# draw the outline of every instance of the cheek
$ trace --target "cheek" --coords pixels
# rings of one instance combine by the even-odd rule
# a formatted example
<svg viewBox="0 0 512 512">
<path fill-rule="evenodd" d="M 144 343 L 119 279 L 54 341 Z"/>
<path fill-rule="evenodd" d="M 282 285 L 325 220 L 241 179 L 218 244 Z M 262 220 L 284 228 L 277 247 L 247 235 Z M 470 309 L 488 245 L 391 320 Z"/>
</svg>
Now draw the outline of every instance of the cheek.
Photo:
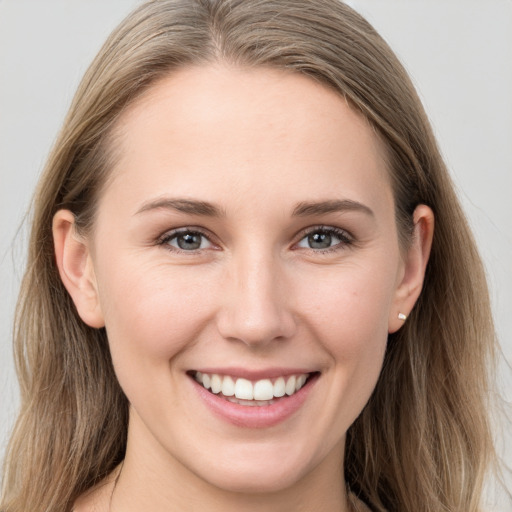
<svg viewBox="0 0 512 512">
<path fill-rule="evenodd" d="M 169 371 L 172 366 L 179 369 L 180 355 L 196 342 L 208 316 L 209 304 L 205 302 L 205 293 L 182 272 L 165 268 L 148 267 L 143 264 L 120 266 L 105 276 L 101 306 L 105 308 L 104 317 L 114 369 L 120 385 L 129 401 L 137 411 L 146 411 L 145 416 L 151 417 L 151 411 L 156 414 L 154 421 L 158 423 L 164 402 L 169 411 L 179 406 L 179 393 L 169 392 L 179 387 L 181 371 Z"/>
<path fill-rule="evenodd" d="M 322 340 L 325 347 L 337 361 L 350 360 L 354 357 L 367 353 L 371 354 L 386 342 L 388 329 L 388 318 L 394 295 L 394 274 L 382 265 L 380 269 L 375 265 L 349 266 L 329 272 L 324 276 L 315 275 L 314 284 L 315 293 L 311 293 L 312 286 L 305 286 L 300 295 L 304 304 L 309 303 L 307 314 L 309 319 L 308 323 L 312 326 L 318 339 Z"/>
<path fill-rule="evenodd" d="M 333 432 L 346 431 L 359 414 L 370 397 L 381 371 L 388 337 L 388 317 L 394 294 L 394 273 L 382 265 L 373 264 L 366 266 L 350 266 L 332 274 L 330 279 L 316 279 L 317 292 L 314 296 L 314 307 L 310 309 L 309 323 L 316 339 L 321 343 L 323 350 L 330 356 L 327 371 L 332 380 L 329 395 L 325 397 L 326 403 L 330 403 L 333 414 Z"/>
<path fill-rule="evenodd" d="M 194 341 L 208 317 L 209 305 L 207 301 L 208 296 L 200 286 L 201 279 L 191 280 L 185 271 L 158 266 L 150 265 L 135 261 L 116 264 L 116 268 L 107 269 L 102 278 L 103 285 L 100 292 L 101 306 L 104 313 L 106 328 L 116 371 L 120 371 L 124 367 L 132 370 L 136 367 L 141 370 L 145 365 L 149 368 L 158 365 L 168 365 L 169 360 Z"/>
</svg>

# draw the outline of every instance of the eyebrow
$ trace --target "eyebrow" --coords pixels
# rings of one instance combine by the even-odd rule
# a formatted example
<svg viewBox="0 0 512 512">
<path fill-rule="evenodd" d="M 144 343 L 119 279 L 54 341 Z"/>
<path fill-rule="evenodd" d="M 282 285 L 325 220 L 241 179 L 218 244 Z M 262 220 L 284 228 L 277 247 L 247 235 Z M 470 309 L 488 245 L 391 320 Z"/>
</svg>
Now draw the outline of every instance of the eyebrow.
<svg viewBox="0 0 512 512">
<path fill-rule="evenodd" d="M 220 217 L 224 215 L 224 212 L 218 207 L 208 202 L 195 200 L 182 199 L 161 198 L 144 204 L 136 213 L 136 215 L 144 212 L 161 209 L 169 209 L 188 214 L 211 217 Z"/>
<path fill-rule="evenodd" d="M 144 212 L 161 209 L 169 209 L 188 214 L 211 217 L 221 217 L 226 214 L 221 208 L 209 202 L 196 200 L 184 199 L 161 198 L 145 203 L 136 213 L 136 215 Z M 368 206 L 353 200 L 344 199 L 346 200 L 330 200 L 315 202 L 301 202 L 296 205 L 291 216 L 298 217 L 302 217 L 349 211 L 358 211 L 374 217 L 374 213 Z"/>
<path fill-rule="evenodd" d="M 295 208 L 293 212 L 293 216 L 310 216 L 326 214 L 339 212 L 354 211 L 361 212 L 367 215 L 374 217 L 374 213 L 368 206 L 353 200 L 344 199 L 346 200 L 331 200 L 316 202 L 300 202 Z"/>
</svg>

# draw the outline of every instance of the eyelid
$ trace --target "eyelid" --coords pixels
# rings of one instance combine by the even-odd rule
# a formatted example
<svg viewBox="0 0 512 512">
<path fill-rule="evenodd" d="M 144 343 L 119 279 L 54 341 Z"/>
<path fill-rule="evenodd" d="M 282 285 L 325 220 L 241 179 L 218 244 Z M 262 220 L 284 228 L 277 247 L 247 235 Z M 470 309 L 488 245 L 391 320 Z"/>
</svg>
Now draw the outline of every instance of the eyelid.
<svg viewBox="0 0 512 512">
<path fill-rule="evenodd" d="M 355 244 L 356 239 L 350 232 L 345 229 L 333 226 L 319 224 L 302 229 L 296 236 L 291 249 L 300 249 L 297 244 L 312 233 L 319 232 L 332 234 L 341 239 L 341 242 L 333 246 L 324 249 L 302 248 L 317 253 L 324 253 L 349 247 Z M 155 245 L 167 245 L 168 250 L 175 252 L 181 252 L 191 254 L 196 254 L 206 249 L 199 249 L 186 251 L 169 245 L 168 241 L 181 234 L 190 233 L 195 233 L 199 234 L 207 239 L 213 247 L 207 249 L 220 250 L 220 244 L 214 241 L 215 237 L 207 230 L 198 226 L 184 226 L 177 228 L 167 230 L 161 235 L 157 237 Z"/>
<path fill-rule="evenodd" d="M 166 245 L 168 250 L 175 252 L 192 254 L 196 254 L 207 249 L 204 249 L 188 250 L 188 251 L 172 246 L 167 242 L 181 234 L 193 233 L 198 234 L 206 238 L 213 247 L 209 248 L 215 250 L 219 248 L 219 244 L 214 241 L 212 234 L 203 228 L 196 226 L 185 226 L 172 229 L 166 231 L 156 239 L 155 245 L 163 246 Z"/>
<path fill-rule="evenodd" d="M 318 253 L 325 253 L 349 247 L 355 244 L 355 237 L 350 232 L 345 229 L 328 225 L 316 225 L 305 228 L 299 232 L 293 245 L 293 248 L 298 249 L 303 249 Z M 340 243 L 324 249 L 302 248 L 298 248 L 298 243 L 311 234 L 317 232 L 321 232 L 335 235 L 342 240 Z"/>
</svg>

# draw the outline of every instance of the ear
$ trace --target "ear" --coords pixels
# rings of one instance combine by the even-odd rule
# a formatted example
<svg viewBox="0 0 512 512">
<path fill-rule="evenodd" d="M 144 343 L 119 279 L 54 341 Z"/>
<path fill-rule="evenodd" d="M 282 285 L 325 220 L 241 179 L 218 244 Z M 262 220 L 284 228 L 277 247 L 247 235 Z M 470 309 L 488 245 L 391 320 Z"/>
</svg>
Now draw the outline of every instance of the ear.
<svg viewBox="0 0 512 512">
<path fill-rule="evenodd" d="M 77 309 L 79 315 L 86 324 L 95 328 L 104 327 L 104 319 L 101 311 L 95 274 L 89 248 L 86 241 L 76 233 L 75 217 L 70 210 L 59 210 L 53 217 L 53 231 L 54 247 L 57 265 L 62 282 L 70 295 Z"/>
<path fill-rule="evenodd" d="M 404 324 L 404 319 L 399 317 L 400 314 L 408 316 L 413 308 L 422 290 L 425 272 L 430 253 L 434 230 L 434 215 L 431 209 L 425 205 L 418 205 L 413 214 L 414 229 L 412 242 L 407 251 L 404 257 L 404 264 L 401 279 L 396 290 L 394 302 L 391 309 L 388 324 L 388 332 L 392 333 L 398 330 Z"/>
</svg>

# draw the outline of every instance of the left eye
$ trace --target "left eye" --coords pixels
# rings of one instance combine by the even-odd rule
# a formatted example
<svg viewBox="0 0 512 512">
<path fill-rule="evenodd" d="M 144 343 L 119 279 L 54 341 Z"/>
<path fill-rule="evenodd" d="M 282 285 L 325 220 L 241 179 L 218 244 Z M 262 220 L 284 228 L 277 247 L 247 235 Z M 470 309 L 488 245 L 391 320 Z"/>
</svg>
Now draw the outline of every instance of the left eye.
<svg viewBox="0 0 512 512">
<path fill-rule="evenodd" d="M 297 247 L 321 250 L 331 248 L 344 243 L 346 245 L 350 243 L 349 237 L 344 233 L 337 230 L 329 229 L 318 229 L 309 233 L 298 242 Z"/>
<path fill-rule="evenodd" d="M 162 242 L 175 248 L 184 251 L 191 251 L 209 248 L 212 246 L 211 242 L 206 237 L 206 236 L 199 232 L 189 231 L 184 231 L 182 232 L 174 233 L 165 238 Z"/>
</svg>

